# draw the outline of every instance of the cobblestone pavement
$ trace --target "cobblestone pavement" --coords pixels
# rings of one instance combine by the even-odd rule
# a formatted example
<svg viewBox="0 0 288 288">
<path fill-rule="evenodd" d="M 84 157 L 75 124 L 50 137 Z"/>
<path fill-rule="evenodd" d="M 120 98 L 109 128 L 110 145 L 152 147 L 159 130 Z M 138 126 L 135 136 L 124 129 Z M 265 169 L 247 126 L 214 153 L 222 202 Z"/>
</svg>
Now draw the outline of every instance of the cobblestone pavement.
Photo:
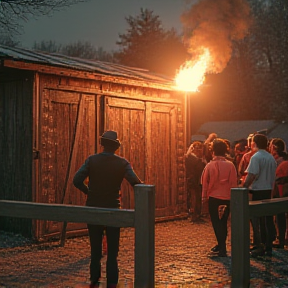
<svg viewBox="0 0 288 288">
<path fill-rule="evenodd" d="M 230 234 L 227 243 L 228 258 L 211 258 L 206 255 L 215 243 L 215 239 L 210 220 L 204 217 L 200 223 L 191 223 L 189 219 L 157 223 L 155 229 L 155 287 L 179 287 L 231 287 L 231 257 Z M 59 241 L 39 244 L 24 243 L 24 246 L 12 245 L 2 242 L 0 234 L 0 288 L 29 287 L 88 287 L 89 281 L 89 262 L 90 250 L 87 236 L 67 239 L 64 247 L 59 247 Z M 251 259 L 250 264 L 251 283 L 250 287 L 288 287 L 288 251 L 286 246 L 285 250 L 274 249 L 272 259 Z M 134 228 L 122 228 L 119 258 L 120 278 L 119 287 L 133 287 L 134 267 Z M 103 256 L 103 274 L 105 277 L 105 264 L 106 256 Z M 106 287 L 104 278 L 100 287 Z"/>
</svg>

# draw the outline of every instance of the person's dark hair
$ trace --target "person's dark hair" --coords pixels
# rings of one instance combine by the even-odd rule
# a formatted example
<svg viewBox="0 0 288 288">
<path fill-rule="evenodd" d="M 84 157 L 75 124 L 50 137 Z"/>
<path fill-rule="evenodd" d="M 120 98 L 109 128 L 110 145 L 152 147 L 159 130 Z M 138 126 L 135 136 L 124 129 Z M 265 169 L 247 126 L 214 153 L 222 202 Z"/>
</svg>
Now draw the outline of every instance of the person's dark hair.
<svg viewBox="0 0 288 288">
<path fill-rule="evenodd" d="M 187 152 L 186 155 L 187 157 L 196 150 L 202 150 L 203 152 L 203 143 L 200 141 L 194 141 L 189 147 Z"/>
<path fill-rule="evenodd" d="M 215 133 L 210 133 L 206 140 L 205 140 L 204 144 L 210 143 L 215 139 L 217 138 L 217 134 Z"/>
<path fill-rule="evenodd" d="M 259 149 L 267 149 L 268 141 L 268 140 L 267 136 L 266 136 L 262 134 L 255 134 L 252 139 L 253 143 L 254 141 L 255 143 Z"/>
<path fill-rule="evenodd" d="M 237 143 L 234 148 L 236 151 L 243 152 L 245 151 L 245 144 L 243 143 Z"/>
<path fill-rule="evenodd" d="M 285 150 L 286 146 L 284 141 L 280 138 L 277 138 L 273 139 L 272 145 L 273 145 L 276 151 L 280 157 L 282 157 L 286 156 Z"/>
<path fill-rule="evenodd" d="M 213 151 L 215 156 L 222 156 L 224 157 L 226 155 L 227 151 L 227 146 L 226 142 L 222 139 L 221 138 L 217 138 L 213 140 L 212 145 L 212 151 Z"/>
<path fill-rule="evenodd" d="M 114 153 L 120 146 L 120 144 L 110 140 L 101 138 L 100 140 L 100 144 L 104 147 L 104 151 L 108 152 L 112 152 Z"/>
<path fill-rule="evenodd" d="M 227 139 L 223 139 L 226 144 L 227 144 L 229 150 L 231 147 L 231 142 Z"/>
</svg>

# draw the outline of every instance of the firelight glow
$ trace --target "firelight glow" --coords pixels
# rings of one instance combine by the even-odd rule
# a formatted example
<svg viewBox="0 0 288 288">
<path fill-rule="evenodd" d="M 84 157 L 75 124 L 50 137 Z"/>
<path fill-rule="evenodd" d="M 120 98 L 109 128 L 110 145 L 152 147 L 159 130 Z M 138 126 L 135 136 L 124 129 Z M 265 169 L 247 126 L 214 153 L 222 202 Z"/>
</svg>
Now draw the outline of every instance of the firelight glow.
<svg viewBox="0 0 288 288">
<path fill-rule="evenodd" d="M 188 61 L 181 66 L 175 78 L 176 88 L 177 89 L 182 91 L 191 92 L 197 92 L 200 85 L 202 85 L 205 79 L 205 74 L 207 70 L 208 64 L 210 60 L 210 54 L 208 49 L 205 49 L 203 54 L 198 58 L 200 59 L 195 62 L 196 61 Z"/>
</svg>

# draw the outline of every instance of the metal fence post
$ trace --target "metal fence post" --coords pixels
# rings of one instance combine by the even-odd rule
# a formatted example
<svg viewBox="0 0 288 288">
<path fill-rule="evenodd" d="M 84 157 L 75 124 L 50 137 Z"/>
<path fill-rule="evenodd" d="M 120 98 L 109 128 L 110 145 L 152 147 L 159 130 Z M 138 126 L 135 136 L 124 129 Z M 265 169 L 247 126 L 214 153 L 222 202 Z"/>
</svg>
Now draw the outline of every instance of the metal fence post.
<svg viewBox="0 0 288 288">
<path fill-rule="evenodd" d="M 250 279 L 250 257 L 249 253 L 250 241 L 250 235 L 249 212 L 249 204 L 248 189 L 244 188 L 232 188 L 231 191 L 231 253 L 232 259 L 231 264 L 232 268 L 232 280 L 231 287 L 236 288 L 244 288 L 249 287 Z"/>
<path fill-rule="evenodd" d="M 155 271 L 155 210 L 155 185 L 148 185 L 140 184 L 134 186 L 135 200 L 135 255 L 135 274 L 134 287 L 141 288 L 153 288 L 155 283 L 154 275 Z"/>
</svg>

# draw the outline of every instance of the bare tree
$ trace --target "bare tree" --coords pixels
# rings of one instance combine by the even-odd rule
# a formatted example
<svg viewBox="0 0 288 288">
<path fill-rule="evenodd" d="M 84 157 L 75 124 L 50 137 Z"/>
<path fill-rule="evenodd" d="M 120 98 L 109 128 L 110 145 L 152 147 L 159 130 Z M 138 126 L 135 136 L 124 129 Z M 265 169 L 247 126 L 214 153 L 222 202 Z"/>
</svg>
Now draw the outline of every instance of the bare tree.
<svg viewBox="0 0 288 288">
<path fill-rule="evenodd" d="M 47 41 L 42 40 L 41 42 L 37 42 L 35 41 L 33 45 L 32 49 L 36 51 L 41 51 L 51 53 L 61 53 L 62 46 L 61 44 L 57 44 L 56 42 L 51 40 Z"/>
<path fill-rule="evenodd" d="M 253 10 L 255 18 L 254 24 L 251 29 L 250 36 L 237 47 L 238 57 L 237 62 L 239 78 L 243 80 L 243 85 L 246 89 L 245 93 L 250 104 L 254 103 L 245 109 L 259 119 L 265 117 L 268 119 L 287 120 L 287 114 L 288 102 L 287 98 L 288 88 L 288 78 L 287 74 L 288 64 L 288 40 L 287 36 L 288 26 L 288 13 L 287 15 L 288 4 L 287 0 L 280 0 L 276 1 L 270 0 L 264 1 L 250 0 L 250 4 Z"/>
<path fill-rule="evenodd" d="M 22 27 L 21 22 L 26 21 L 31 17 L 37 17 L 43 15 L 50 15 L 54 12 L 63 9 L 80 2 L 86 2 L 89 0 L 0 0 L 0 33 L 1 37 L 8 37 L 11 39 L 14 37 L 10 35 L 20 35 L 22 31 Z"/>
<path fill-rule="evenodd" d="M 7 35 L 0 34 L 0 44 L 3 45 L 11 47 L 14 47 L 19 46 L 19 41 L 17 41 L 10 36 L 12 35 L 9 35 L 5 34 Z"/>
<path fill-rule="evenodd" d="M 254 120 L 263 120 L 272 119 L 280 121 L 287 121 L 288 117 L 287 111 L 288 109 L 288 39 L 287 35 L 288 27 L 288 0 L 248 0 L 253 13 L 253 22 L 248 34 L 243 40 L 233 42 L 233 52 L 232 57 L 223 72 L 215 75 L 208 75 L 205 82 L 206 86 L 202 88 L 201 100 L 193 100 L 193 104 L 195 108 L 193 112 L 194 117 L 200 124 L 209 121 Z"/>
<path fill-rule="evenodd" d="M 73 57 L 77 57 L 79 58 L 97 60 L 109 62 L 115 62 L 114 58 L 113 53 L 106 52 L 102 47 L 96 47 L 91 43 L 87 41 L 85 42 L 79 41 L 65 45 L 59 44 L 54 41 L 50 40 L 50 41 L 35 42 L 32 48 L 33 50 L 42 51 L 50 53 L 57 53 Z"/>
</svg>

